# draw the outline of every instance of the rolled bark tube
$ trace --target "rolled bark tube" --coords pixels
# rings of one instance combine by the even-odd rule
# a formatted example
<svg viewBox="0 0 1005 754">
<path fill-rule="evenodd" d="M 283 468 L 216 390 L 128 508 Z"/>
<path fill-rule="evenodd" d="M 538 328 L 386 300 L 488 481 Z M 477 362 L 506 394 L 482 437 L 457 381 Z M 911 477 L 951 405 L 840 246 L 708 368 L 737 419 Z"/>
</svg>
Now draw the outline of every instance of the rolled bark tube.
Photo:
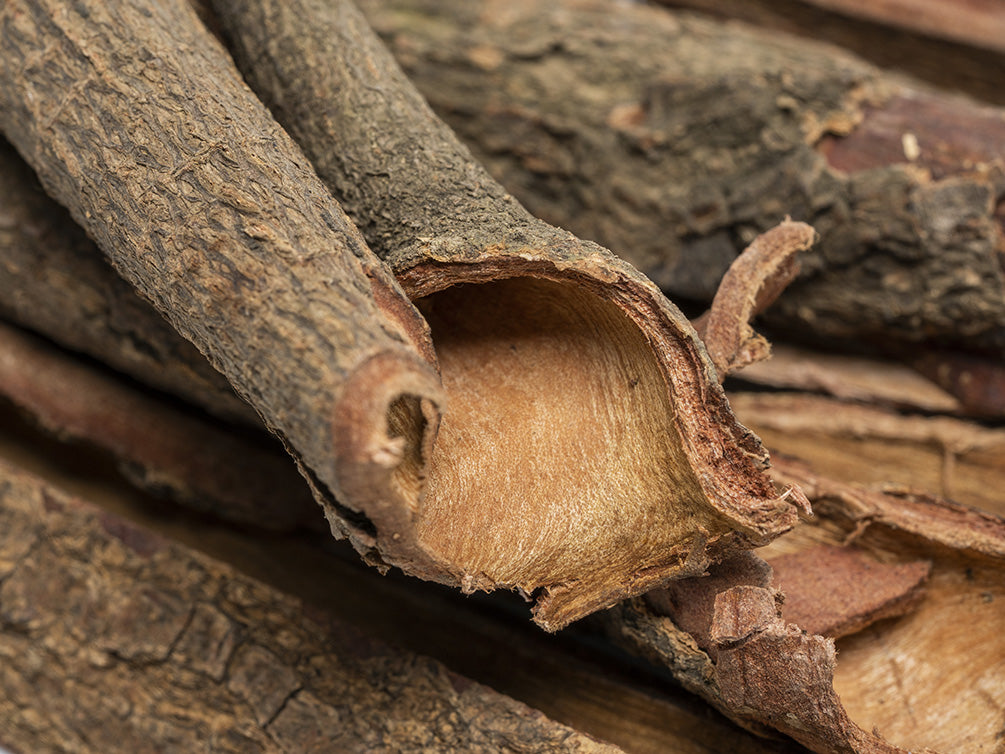
<svg viewBox="0 0 1005 754">
<path fill-rule="evenodd" d="M 96 1 L 76 3 L 18 1 L 6 3 L 0 16 L 0 126 L 47 187 L 97 242 L 117 270 L 161 310 L 176 329 L 198 347 L 285 442 L 311 481 L 334 531 L 350 537 L 362 550 L 379 545 L 368 517 L 374 505 L 405 527 L 410 516 L 419 457 L 435 432 L 442 391 L 434 367 L 427 326 L 314 173 L 304 156 L 242 81 L 225 52 L 185 2 Z M 360 479 L 367 481 L 366 496 L 360 496 Z"/>
<path fill-rule="evenodd" d="M 727 551 L 768 541 L 794 523 L 799 493 L 779 497 L 763 473 L 766 457 L 758 441 L 734 420 L 703 345 L 684 316 L 639 272 L 600 247 L 535 219 L 481 168 L 413 88 L 353 5 L 346 2 L 222 1 L 211 3 L 245 77 L 303 148 L 344 207 L 428 319 L 449 403 L 426 469 L 427 483 L 417 511 L 415 548 L 443 565 L 438 571 L 413 561 L 412 572 L 470 590 L 509 587 L 537 597 L 535 620 L 552 631 L 585 614 L 679 576 L 697 572 Z"/>
</svg>

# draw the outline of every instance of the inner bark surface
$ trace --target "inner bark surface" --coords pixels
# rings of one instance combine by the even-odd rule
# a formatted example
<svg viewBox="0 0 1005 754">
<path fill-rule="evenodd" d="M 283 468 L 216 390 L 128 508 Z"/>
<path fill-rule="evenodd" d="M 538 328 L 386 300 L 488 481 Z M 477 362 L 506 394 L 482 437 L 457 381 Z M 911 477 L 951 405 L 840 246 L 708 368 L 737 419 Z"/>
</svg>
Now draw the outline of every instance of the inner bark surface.
<svg viewBox="0 0 1005 754">
<path fill-rule="evenodd" d="M 683 560 L 696 527 L 718 533 L 725 528 L 709 510 L 683 451 L 666 381 L 641 330 L 615 305 L 575 285 L 536 278 L 516 278 L 487 283 L 459 285 L 431 295 L 417 302 L 430 323 L 448 401 L 430 461 L 428 480 L 417 527 L 420 542 L 430 552 L 462 567 L 467 587 L 517 586 L 529 592 L 539 587 L 602 578 L 602 572 L 635 567 L 638 571 Z"/>
</svg>

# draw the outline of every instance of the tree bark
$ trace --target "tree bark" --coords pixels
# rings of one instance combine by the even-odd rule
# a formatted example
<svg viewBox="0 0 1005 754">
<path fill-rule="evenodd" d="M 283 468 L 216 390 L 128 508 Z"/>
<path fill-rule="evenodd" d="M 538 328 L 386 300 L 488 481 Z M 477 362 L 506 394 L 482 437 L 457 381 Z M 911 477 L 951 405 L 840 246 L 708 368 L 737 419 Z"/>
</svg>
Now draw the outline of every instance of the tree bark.
<svg viewBox="0 0 1005 754">
<path fill-rule="evenodd" d="M 110 454 L 125 475 L 145 490 L 200 511 L 241 524 L 284 530 L 321 524 L 323 519 L 306 485 L 275 439 L 232 430 L 196 412 L 149 394 L 93 364 L 87 364 L 22 331 L 0 322 L 0 395 L 64 441 L 85 442 Z"/>
<path fill-rule="evenodd" d="M 228 752 L 430 750 L 565 752 L 612 752 L 620 749 L 589 739 L 529 708 L 458 675 L 434 661 L 382 645 L 345 624 L 227 566 L 65 494 L 2 461 L 0 477 L 0 744 L 19 752 L 212 750 Z"/>
<path fill-rule="evenodd" d="M 0 126 L 38 172 L 47 190 L 67 205 L 121 272 L 163 311 L 174 326 L 204 352 L 290 448 L 313 483 L 334 531 L 367 550 L 377 542 L 364 511 L 367 505 L 382 504 L 396 520 L 410 516 L 409 488 L 417 485 L 417 460 L 435 432 L 435 403 L 442 399 L 426 325 L 321 183 L 301 153 L 245 85 L 225 53 L 186 3 L 98 2 L 74 5 L 26 1 L 6 4 L 0 18 L 4 51 L 0 59 Z"/>
<path fill-rule="evenodd" d="M 450 407 L 431 453 L 415 545 L 450 566 L 428 574 L 469 589 L 507 587 L 538 597 L 534 618 L 549 630 L 686 572 L 726 550 L 768 540 L 793 522 L 796 508 L 765 485 L 757 443 L 732 420 L 702 344 L 682 314 L 641 275 L 603 249 L 533 218 L 478 166 L 445 125 L 436 118 L 352 5 L 312 2 L 213 2 L 221 26 L 248 80 L 303 147 L 324 180 L 430 321 Z"/>
<path fill-rule="evenodd" d="M 937 750 L 941 752 L 992 752 L 997 745 L 1001 719 L 996 701 L 1005 690 L 1005 639 L 997 628 L 1004 616 L 1003 575 L 1005 568 L 1005 523 L 1001 518 L 932 497 L 914 494 L 891 495 L 820 478 L 798 463 L 779 463 L 779 480 L 803 484 L 814 504 L 815 518 L 762 552 L 770 565 L 796 553 L 811 555 L 812 547 L 849 548 L 856 561 L 866 558 L 880 571 L 926 560 L 932 564 L 924 594 L 903 617 L 877 623 L 838 640 L 836 659 L 834 641 L 787 623 L 785 613 L 779 611 L 762 569 L 748 566 L 673 585 L 672 590 L 707 591 L 703 600 L 682 601 L 657 592 L 623 604 L 607 616 L 609 631 L 619 642 L 670 668 L 682 683 L 743 724 L 776 727 L 817 752 L 892 752 Z M 834 606 L 835 586 L 857 570 L 832 559 L 825 582 L 814 595 L 806 595 L 811 619 Z M 889 600 L 903 593 L 903 587 L 890 593 Z M 693 614 L 706 606 L 700 620 Z"/>
<path fill-rule="evenodd" d="M 181 398 L 229 420 L 260 426 L 257 414 L 235 394 L 227 380 L 211 366 L 192 344 L 182 338 L 132 287 L 110 269 L 102 254 L 64 209 L 46 195 L 34 174 L 10 145 L 0 139 L 0 204 L 3 208 L 0 239 L 0 317 L 44 335 L 68 349 L 84 353 L 145 384 Z"/>
<path fill-rule="evenodd" d="M 1004 192 L 998 161 L 1005 130 L 1000 109 L 980 107 L 947 95 L 922 94 L 856 58 L 826 46 L 642 5 L 607 2 L 497 5 L 486 2 L 423 3 L 419 0 L 367 0 L 362 6 L 420 90 L 493 174 L 537 215 L 605 245 L 630 261 L 674 296 L 709 301 L 726 266 L 753 235 L 788 215 L 812 224 L 822 236 L 815 252 L 804 261 L 804 279 L 784 293 L 768 315 L 776 330 L 817 342 L 822 337 L 860 348 L 865 340 L 886 349 L 927 342 L 999 355 L 1005 345 L 1005 279 L 1001 222 L 996 208 Z M 870 154 L 865 145 L 883 145 L 884 160 L 861 166 L 837 160 L 840 146 L 846 154 Z M 869 126 L 885 120 L 884 135 Z"/>
<path fill-rule="evenodd" d="M 944 88 L 964 91 L 984 101 L 1005 104 L 1005 97 L 999 84 L 1005 65 L 1001 31 L 1004 23 L 999 7 L 981 0 L 968 0 L 947 4 L 934 0 L 883 0 L 879 3 L 863 0 L 757 0 L 750 2 L 695 0 L 660 0 L 660 4 L 673 8 L 694 9 L 721 19 L 732 18 L 842 46 L 884 68 L 900 70 Z"/>
</svg>

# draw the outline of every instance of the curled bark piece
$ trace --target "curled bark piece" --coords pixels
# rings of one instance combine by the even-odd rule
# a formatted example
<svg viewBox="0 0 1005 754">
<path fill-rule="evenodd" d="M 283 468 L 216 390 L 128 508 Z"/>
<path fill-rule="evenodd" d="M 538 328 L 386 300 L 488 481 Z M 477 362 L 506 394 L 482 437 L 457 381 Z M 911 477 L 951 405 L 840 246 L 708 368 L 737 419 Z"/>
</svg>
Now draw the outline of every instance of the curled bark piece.
<svg viewBox="0 0 1005 754">
<path fill-rule="evenodd" d="M 1005 272 L 1001 266 L 1002 231 L 996 208 L 1002 196 L 999 161 L 1005 126 L 1001 111 L 940 94 L 926 96 L 835 48 L 658 8 L 600 0 L 553 2 L 363 0 L 363 8 L 417 85 L 496 177 L 535 214 L 601 243 L 625 257 L 674 296 L 709 301 L 737 250 L 787 215 L 811 223 L 822 238 L 803 259 L 803 275 L 766 315 L 772 327 L 817 343 L 824 337 L 849 345 L 927 342 L 999 355 L 1005 347 Z M 844 169 L 831 159 L 833 144 L 867 126 L 871 114 L 894 110 L 904 114 L 881 141 L 896 147 L 896 159 L 871 168 Z M 904 153 L 904 133 L 917 133 L 920 121 L 936 139 L 919 135 L 920 155 L 913 161 Z M 951 173 L 928 168 L 934 154 L 953 164 Z M 867 128 L 853 152 L 879 135 Z"/>
<path fill-rule="evenodd" d="M 31 418 L 62 439 L 86 442 L 110 453 L 127 476 L 142 487 L 193 508 L 235 522 L 274 529 L 289 529 L 321 522 L 321 516 L 303 480 L 281 449 L 245 438 L 191 412 L 147 394 L 95 366 L 88 365 L 22 331 L 0 322 L 0 395 L 29 414 Z"/>
<path fill-rule="evenodd" d="M 795 521 L 795 506 L 764 484 L 757 441 L 733 420 L 701 343 L 681 313 L 645 278 L 602 248 L 536 220 L 485 173 L 425 104 L 352 5 L 346 2 L 214 1 L 220 23 L 248 80 L 304 148 L 320 174 L 429 320 L 450 406 L 430 454 L 425 493 L 416 510 L 417 549 L 442 565 L 431 569 L 415 557 L 408 570 L 470 590 L 509 587 L 538 597 L 534 618 L 552 631 L 587 613 L 684 574 L 696 572 L 728 550 L 770 539 Z"/>
<path fill-rule="evenodd" d="M 453 673 L 436 661 L 386 646 L 343 622 L 340 615 L 314 608 L 229 566 L 62 492 L 2 461 L 0 475 L 0 745 L 25 752 L 195 751 L 204 749 L 241 754 L 287 751 L 438 751 L 615 752 L 621 749 L 595 741 L 505 696 Z"/>
<path fill-rule="evenodd" d="M 934 497 L 907 492 L 895 495 L 824 479 L 802 465 L 775 458 L 780 481 L 802 483 L 813 504 L 815 517 L 761 551 L 770 565 L 789 557 L 810 558 L 820 548 L 846 547 L 849 542 L 887 575 L 919 568 L 919 559 L 932 565 L 923 598 L 899 618 L 877 622 L 837 641 L 836 662 L 834 642 L 770 614 L 772 599 L 759 569 L 715 567 L 708 577 L 690 580 L 667 591 L 622 605 L 608 616 L 611 634 L 636 651 L 668 666 L 683 683 L 744 724 L 779 729 L 818 752 L 936 751 L 945 752 L 993 751 L 1000 741 L 1001 709 L 996 701 L 1005 691 L 1005 639 L 999 629 L 1005 614 L 1005 519 Z M 805 594 L 808 609 L 831 610 L 831 586 L 821 585 L 817 601 Z M 684 588 L 701 595 L 686 602 L 693 609 L 682 610 L 672 591 Z M 894 605 L 912 590 L 906 581 L 888 595 Z M 842 566 L 832 575 L 840 581 L 848 572 Z M 867 587 L 854 597 L 868 602 Z"/>
<path fill-rule="evenodd" d="M 39 175 L 47 191 L 66 205 L 120 271 L 167 316 L 175 328 L 198 346 L 289 446 L 311 481 L 335 532 L 348 536 L 361 548 L 396 544 L 386 527 L 375 536 L 368 514 L 409 517 L 421 473 L 420 457 L 436 427 L 436 404 L 442 400 L 426 325 L 318 179 L 300 151 L 241 80 L 233 64 L 186 3 L 120 0 L 74 4 L 20 1 L 5 4 L 0 15 L 0 126 Z"/>
<path fill-rule="evenodd" d="M 808 250 L 815 240 L 815 231 L 809 225 L 787 221 L 758 236 L 727 270 L 713 300 L 710 310 L 694 324 L 705 344 L 721 382 L 731 373 L 755 362 L 767 359 L 770 355 L 770 344 L 750 327 L 751 320 L 771 305 L 799 272 L 798 253 Z"/>
<path fill-rule="evenodd" d="M 9 144 L 0 139 L 0 313 L 4 319 L 39 333 L 70 350 L 84 353 L 150 386 L 182 398 L 228 420 L 258 426 L 260 422 L 253 409 L 240 399 L 225 378 L 207 362 L 193 345 L 181 337 L 128 283 L 112 272 L 100 252 L 64 209 L 47 196 L 31 170 Z"/>
</svg>

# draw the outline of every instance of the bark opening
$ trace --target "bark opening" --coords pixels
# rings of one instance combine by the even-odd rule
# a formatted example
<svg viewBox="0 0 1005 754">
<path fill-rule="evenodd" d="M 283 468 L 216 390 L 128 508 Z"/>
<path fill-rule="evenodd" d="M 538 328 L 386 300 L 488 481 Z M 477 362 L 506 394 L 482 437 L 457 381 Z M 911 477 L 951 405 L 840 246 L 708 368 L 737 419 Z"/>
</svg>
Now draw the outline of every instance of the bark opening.
<svg viewBox="0 0 1005 754">
<path fill-rule="evenodd" d="M 543 586 L 601 579 L 603 573 L 666 566 L 668 557 L 680 561 L 696 528 L 721 534 L 729 525 L 710 509 L 684 449 L 666 379 L 645 335 L 618 306 L 581 287 L 535 277 L 517 277 L 485 283 L 455 285 L 417 301 L 430 324 L 449 405 L 430 459 L 428 485 L 417 524 L 417 539 L 434 557 L 461 566 L 466 589 L 516 586 L 528 594 Z"/>
</svg>

